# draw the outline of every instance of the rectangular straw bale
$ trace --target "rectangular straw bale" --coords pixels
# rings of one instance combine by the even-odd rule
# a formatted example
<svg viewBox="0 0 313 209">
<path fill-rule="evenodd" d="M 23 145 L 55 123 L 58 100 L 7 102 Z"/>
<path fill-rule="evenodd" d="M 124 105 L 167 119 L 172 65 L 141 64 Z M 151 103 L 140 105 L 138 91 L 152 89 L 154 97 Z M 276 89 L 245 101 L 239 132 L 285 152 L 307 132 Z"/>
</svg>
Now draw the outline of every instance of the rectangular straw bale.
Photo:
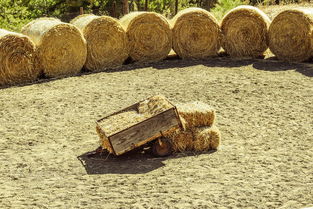
<svg viewBox="0 0 313 209">
<path fill-rule="evenodd" d="M 176 131 L 169 134 L 165 134 L 165 137 L 171 139 L 172 143 L 172 148 L 174 152 L 192 151 L 194 141 L 194 137 L 192 131 L 188 130 L 186 131 Z"/>
<path fill-rule="evenodd" d="M 186 129 L 190 129 L 194 127 L 208 126 L 212 126 L 215 120 L 216 115 L 215 112 L 214 108 L 213 108 L 207 104 L 204 103 L 199 101 L 194 101 L 196 102 L 191 102 L 182 104 L 178 104 L 176 105 L 179 115 L 185 119 L 186 123 Z"/>
<path fill-rule="evenodd" d="M 193 129 L 193 134 L 195 138 L 193 149 L 193 150 L 198 151 L 202 151 L 213 150 L 217 149 L 220 144 L 221 140 L 221 135 L 219 129 L 215 126 L 210 127 L 206 126 L 202 127 L 198 127 Z"/>
</svg>

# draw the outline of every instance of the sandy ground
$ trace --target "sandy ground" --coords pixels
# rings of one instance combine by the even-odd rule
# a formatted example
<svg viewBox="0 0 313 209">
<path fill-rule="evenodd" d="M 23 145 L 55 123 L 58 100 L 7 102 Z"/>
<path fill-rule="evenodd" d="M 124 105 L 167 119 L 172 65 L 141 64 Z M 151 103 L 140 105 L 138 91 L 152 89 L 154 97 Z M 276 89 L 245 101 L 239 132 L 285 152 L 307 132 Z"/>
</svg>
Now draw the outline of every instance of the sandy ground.
<svg viewBox="0 0 313 209">
<path fill-rule="evenodd" d="M 260 60 L 250 61 L 237 61 L 226 58 L 217 58 L 206 61 L 193 61 L 169 60 L 146 67 L 133 65 L 125 66 L 117 72 L 105 72 L 42 82 L 37 84 L 0 89 L 0 208 L 292 208 L 313 207 L 313 64 L 286 64 L 281 62 Z M 217 152 L 176 154 L 167 158 L 156 158 L 146 155 L 132 154 L 118 158 L 103 156 L 89 156 L 85 154 L 98 147 L 98 137 L 95 130 L 95 121 L 103 116 L 154 94 L 163 94 L 174 102 L 203 101 L 215 107 L 217 111 L 217 125 L 222 133 L 222 144 Z"/>
</svg>

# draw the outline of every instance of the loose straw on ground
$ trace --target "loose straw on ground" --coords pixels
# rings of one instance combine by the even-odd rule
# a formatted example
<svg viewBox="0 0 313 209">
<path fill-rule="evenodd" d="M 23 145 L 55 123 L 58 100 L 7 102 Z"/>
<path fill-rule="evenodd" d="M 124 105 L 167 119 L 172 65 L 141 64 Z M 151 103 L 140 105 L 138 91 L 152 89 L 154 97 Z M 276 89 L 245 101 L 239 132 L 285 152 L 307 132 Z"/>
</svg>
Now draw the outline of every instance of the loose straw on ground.
<svg viewBox="0 0 313 209">
<path fill-rule="evenodd" d="M 290 9 L 282 12 L 275 17 L 269 29 L 269 46 L 271 51 L 276 55 L 278 59 L 289 61 L 295 61 L 299 62 L 307 60 L 312 57 L 312 47 L 313 36 L 312 32 L 313 24 L 313 9 Z"/>
<path fill-rule="evenodd" d="M 39 64 L 41 69 L 47 77 L 58 77 L 72 75 L 77 74 L 82 68 L 86 60 L 87 51 L 86 42 L 82 34 L 77 27 L 73 25 L 61 22 L 60 20 L 53 18 L 40 18 L 33 21 L 22 28 L 22 33 L 28 36 L 33 40 L 37 47 Z"/>
<path fill-rule="evenodd" d="M 129 40 L 130 56 L 134 61 L 145 62 L 153 62 L 161 60 L 167 57 L 172 47 L 172 35 L 171 31 L 170 26 L 166 18 L 159 14 L 152 12 L 133 12 L 121 18 L 120 21 L 127 34 Z"/>
<path fill-rule="evenodd" d="M 19 84 L 30 82 L 36 80 L 40 72 L 36 66 L 35 62 L 36 56 L 35 46 L 33 42 L 26 36 L 18 33 L 11 32 L 6 30 L 0 29 L 0 86 Z"/>
<path fill-rule="evenodd" d="M 110 68 L 114 68 L 122 65 L 124 61 L 128 58 L 128 40 L 125 31 L 117 20 L 111 17 L 107 16 L 98 16 L 90 14 L 84 14 L 86 15 L 81 15 L 72 20 L 70 23 L 78 27 L 82 32 L 87 42 L 87 59 L 84 67 L 90 71 L 99 71 L 104 70 Z"/>
<path fill-rule="evenodd" d="M 217 56 L 218 51 L 220 48 L 221 35 L 219 26 L 217 21 L 215 17 L 209 12 L 203 9 L 199 8 L 189 8 L 179 12 L 170 22 L 172 27 L 173 37 L 173 48 L 177 55 L 183 58 L 191 58 L 200 59 L 212 56 Z"/>
<path fill-rule="evenodd" d="M 270 20 L 266 14 L 260 10 L 252 6 L 248 6 L 240 6 L 233 9 L 226 14 L 222 20 L 221 27 L 223 37 L 222 46 L 226 52 L 228 54 L 233 57 L 258 57 L 263 55 L 265 51 L 268 47 L 268 28 L 270 24 Z"/>
</svg>

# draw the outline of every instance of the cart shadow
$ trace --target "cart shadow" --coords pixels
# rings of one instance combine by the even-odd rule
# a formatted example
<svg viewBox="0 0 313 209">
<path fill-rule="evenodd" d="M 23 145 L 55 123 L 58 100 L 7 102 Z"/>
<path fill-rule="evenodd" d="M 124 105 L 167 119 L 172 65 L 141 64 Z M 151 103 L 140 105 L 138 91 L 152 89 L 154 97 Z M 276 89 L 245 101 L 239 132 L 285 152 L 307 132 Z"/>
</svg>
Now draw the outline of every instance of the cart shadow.
<svg viewBox="0 0 313 209">
<path fill-rule="evenodd" d="M 155 157 L 150 154 L 144 153 L 129 152 L 120 156 L 115 156 L 106 152 L 104 153 L 87 152 L 77 157 L 84 167 L 88 175 L 107 174 L 142 174 L 147 173 L 165 166 L 164 161 L 171 159 L 179 158 L 184 157 L 193 156 L 196 154 L 191 152 L 180 153 L 174 154 L 168 157 Z M 215 152 L 215 150 L 210 151 L 204 153 L 206 154 L 210 154 Z M 196 153 L 199 154 L 204 154 L 202 153 Z"/>
</svg>

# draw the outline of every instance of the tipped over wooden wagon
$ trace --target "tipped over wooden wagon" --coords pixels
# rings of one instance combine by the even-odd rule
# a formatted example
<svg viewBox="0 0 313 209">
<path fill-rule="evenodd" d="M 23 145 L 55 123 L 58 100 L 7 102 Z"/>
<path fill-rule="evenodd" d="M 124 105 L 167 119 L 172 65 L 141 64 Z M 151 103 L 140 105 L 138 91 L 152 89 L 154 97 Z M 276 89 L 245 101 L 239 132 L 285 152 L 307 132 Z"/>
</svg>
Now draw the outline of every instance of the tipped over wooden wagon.
<svg viewBox="0 0 313 209">
<path fill-rule="evenodd" d="M 163 96 L 154 96 L 109 115 L 101 119 L 96 122 L 96 129 L 100 139 L 101 147 L 107 150 L 111 153 L 118 156 L 136 148 L 149 144 L 151 145 L 153 154 L 159 156 L 166 156 L 171 154 L 172 150 L 170 141 L 163 136 L 177 130 L 183 129 L 183 125 L 177 111 L 176 107 Z"/>
</svg>

